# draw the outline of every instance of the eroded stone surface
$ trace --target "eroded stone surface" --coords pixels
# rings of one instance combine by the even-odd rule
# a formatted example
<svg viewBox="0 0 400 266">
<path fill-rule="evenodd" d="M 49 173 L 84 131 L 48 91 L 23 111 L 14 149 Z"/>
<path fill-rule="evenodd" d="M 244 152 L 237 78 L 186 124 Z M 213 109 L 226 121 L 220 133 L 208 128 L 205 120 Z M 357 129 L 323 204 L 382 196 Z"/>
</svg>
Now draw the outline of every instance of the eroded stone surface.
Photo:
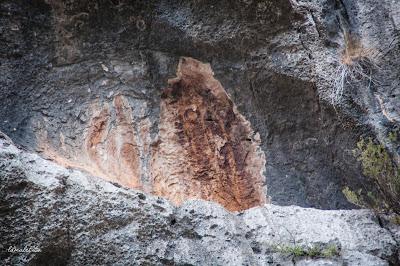
<svg viewBox="0 0 400 266">
<path fill-rule="evenodd" d="M 148 156 L 150 143 L 149 138 L 149 128 L 144 119 L 141 124 L 135 124 L 132 113 L 132 108 L 126 98 L 121 95 L 116 95 L 112 101 L 101 104 L 95 102 L 91 107 L 92 118 L 88 122 L 88 128 L 84 134 L 83 141 L 76 149 L 62 145 L 61 150 L 57 151 L 54 146 L 52 148 L 46 132 L 40 131 L 38 135 L 38 140 L 39 146 L 43 151 L 44 155 L 65 166 L 79 168 L 90 173 L 131 188 L 142 188 L 141 155 Z"/>
<path fill-rule="evenodd" d="M 241 210 L 260 205 L 266 202 L 266 197 L 263 191 L 265 157 L 259 146 L 260 142 L 259 136 L 254 134 L 249 122 L 240 114 L 220 83 L 213 77 L 213 73 L 209 64 L 205 64 L 191 58 L 182 58 L 178 64 L 177 78 L 169 80 L 169 87 L 163 90 L 160 113 L 159 138 L 155 146 L 154 156 L 152 160 L 152 168 L 153 190 L 155 194 L 168 198 L 174 202 L 179 203 L 191 198 L 196 198 L 216 201 L 230 210 Z"/>
<path fill-rule="evenodd" d="M 167 200 L 129 189 L 120 188 L 99 178 L 87 175 L 75 170 L 68 170 L 35 154 L 22 151 L 0 133 L 0 200 L 1 206 L 0 241 L 0 260 L 3 265 L 132 265 L 276 265 L 358 265 L 363 266 L 398 265 L 398 254 L 399 226 L 391 225 L 390 231 L 380 226 L 374 214 L 366 210 L 328 211 L 295 207 L 283 207 L 270 204 L 234 214 L 214 203 L 200 200 L 191 200 L 178 207 L 172 205 Z M 276 246 L 283 245 L 305 247 L 312 245 L 326 246 L 333 243 L 340 248 L 340 255 L 330 258 L 293 257 L 276 251 Z M 9 246 L 18 248 L 33 247 L 40 249 L 40 253 L 7 253 Z"/>
<path fill-rule="evenodd" d="M 399 131 L 399 16 L 399 1 L 304 0 L 176 1 L 121 0 L 117 1 L 5 0 L 0 2 L 0 100 L 0 128 L 19 144 L 33 151 L 42 151 L 36 137 L 41 131 L 47 135 L 48 150 L 67 159 L 79 161 L 89 122 L 93 117 L 91 106 L 97 100 L 99 110 L 106 104 L 112 105 L 114 95 L 124 95 L 131 105 L 135 124 L 148 128 L 152 139 L 156 139 L 160 107 L 160 88 L 165 87 L 165 81 L 175 75 L 177 63 L 181 56 L 189 56 L 212 65 L 216 77 L 223 85 L 240 111 L 260 135 L 263 150 L 267 156 L 266 171 L 268 193 L 275 203 L 332 209 L 352 207 L 341 192 L 345 185 L 357 190 L 367 184 L 351 151 L 360 138 L 375 137 L 387 146 L 393 155 L 399 154 L 399 138 L 394 143 L 388 140 L 389 133 Z M 346 84 L 343 105 L 334 108 L 324 100 L 337 76 L 338 66 L 345 42 L 339 15 L 345 19 L 351 31 L 357 34 L 364 47 L 378 52 L 377 61 L 380 70 L 372 74 L 377 83 L 369 86 L 368 82 Z M 135 140 L 140 151 L 142 184 L 150 190 L 149 158 L 142 158 L 149 147 L 140 143 L 150 137 L 141 137 Z M 145 112 L 139 112 L 143 105 Z"/>
<path fill-rule="evenodd" d="M 102 110 L 98 116 L 93 118 L 86 141 L 86 149 L 90 159 L 98 165 L 99 169 L 103 170 L 111 180 L 116 181 L 129 187 L 140 188 L 140 155 L 136 140 L 138 136 L 135 133 L 135 127 L 133 123 L 132 111 L 126 101 L 122 96 L 116 96 L 113 102 L 115 121 L 115 125 L 110 128 L 110 115 L 107 108 Z"/>
<path fill-rule="evenodd" d="M 178 66 L 177 78 L 169 80 L 169 87 L 164 90 L 161 96 L 159 134 L 151 146 L 150 123 L 148 119 L 134 120 L 133 109 L 126 96 L 116 95 L 112 100 L 96 101 L 91 104 L 86 126 L 83 137 L 75 140 L 75 146 L 66 145 L 64 134 L 60 132 L 59 140 L 61 144 L 58 148 L 52 145 L 46 129 L 37 132 L 38 145 L 44 155 L 65 166 L 75 167 L 130 188 L 137 188 L 165 197 L 178 204 L 190 198 L 195 198 L 216 201 L 230 210 L 241 210 L 267 203 L 264 186 L 265 155 L 260 148 L 260 136 L 254 133 L 248 121 L 240 114 L 220 83 L 214 78 L 210 65 L 191 58 L 182 58 Z M 150 179 L 146 186 L 142 186 L 146 181 L 144 170 L 148 172 Z M 147 158 L 152 158 L 148 169 L 145 165 Z M 46 120 L 42 124 L 49 124 Z"/>
</svg>

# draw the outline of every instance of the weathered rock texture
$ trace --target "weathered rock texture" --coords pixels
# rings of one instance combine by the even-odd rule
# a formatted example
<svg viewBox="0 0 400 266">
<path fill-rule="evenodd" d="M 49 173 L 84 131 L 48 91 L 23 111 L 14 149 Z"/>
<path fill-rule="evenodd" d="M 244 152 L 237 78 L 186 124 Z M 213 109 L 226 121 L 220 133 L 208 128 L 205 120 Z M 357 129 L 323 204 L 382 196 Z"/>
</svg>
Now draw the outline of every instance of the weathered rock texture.
<svg viewBox="0 0 400 266">
<path fill-rule="evenodd" d="M 86 150 L 91 161 L 100 169 L 106 172 L 108 177 L 112 180 L 116 181 L 129 187 L 138 188 L 141 186 L 140 177 L 140 155 L 137 142 L 137 137 L 133 123 L 132 111 L 123 96 L 115 96 L 113 103 L 115 114 L 114 126 L 110 126 L 111 121 L 110 117 L 111 115 L 107 106 L 97 115 L 91 119 L 89 132 L 86 138 Z"/>
<path fill-rule="evenodd" d="M 0 129 L 22 148 L 54 160 L 55 164 L 18 149 L 8 140 L 0 140 L 0 216 L 1 262 L 6 264 L 95 265 L 107 264 L 250 265 L 278 264 L 283 265 L 398 265 L 398 227 L 383 228 L 368 211 L 327 211 L 268 205 L 233 214 L 213 203 L 201 201 L 184 202 L 192 197 L 218 202 L 229 210 L 241 210 L 270 201 L 275 204 L 332 209 L 353 207 L 341 192 L 344 186 L 368 191 L 373 184 L 367 182 L 352 152 L 361 137 L 372 137 L 384 144 L 394 159 L 400 162 L 400 1 L 392 0 L 200 0 L 192 1 L 170 0 L 89 0 L 2 0 L 0 4 Z M 341 56 L 348 46 L 349 36 L 370 52 L 364 75 L 344 78 L 342 100 L 332 107 L 330 97 L 346 62 Z M 325 245 L 335 243 L 342 248 L 340 256 L 328 259 L 292 258 L 276 252 L 276 244 L 306 245 L 310 243 Z M 39 245 L 42 253 L 8 253 L 3 250 L 13 245 L 20 249 L 25 245 Z M 111 181 L 117 185 L 154 193 L 184 205 L 175 207 L 165 200 L 128 189 L 116 187 L 97 177 Z"/>
<path fill-rule="evenodd" d="M 399 130 L 399 46 L 398 42 L 399 22 L 399 1 L 300 0 L 186 1 L 79 1 L 43 0 L 28 1 L 18 0 L 0 2 L 0 128 L 15 141 L 29 149 L 58 157 L 64 161 L 106 178 L 112 175 L 119 183 L 152 191 L 150 165 L 153 160 L 148 148 L 159 138 L 160 107 L 167 100 L 160 97 L 168 79 L 174 77 L 180 56 L 191 57 L 210 64 L 215 74 L 240 112 L 260 135 L 261 147 L 267 158 L 264 184 L 274 203 L 317 207 L 331 209 L 352 207 L 340 192 L 346 184 L 357 189 L 365 184 L 360 168 L 351 151 L 361 136 L 374 136 L 384 143 L 395 158 L 399 151 L 399 141 L 393 142 L 387 140 L 389 132 Z M 351 32 L 364 47 L 378 52 L 374 61 L 380 68 L 373 71 L 374 83 L 346 81 L 343 102 L 335 108 L 326 100 L 336 79 L 341 56 L 345 43 L 344 32 Z M 257 184 L 246 184 L 258 191 Z"/>
<path fill-rule="evenodd" d="M 358 265 L 363 266 L 398 265 L 400 227 L 391 225 L 390 230 L 380 226 L 375 216 L 367 210 L 328 211 L 295 207 L 281 207 L 269 204 L 239 213 L 230 213 L 215 203 L 203 201 L 188 201 L 180 207 L 173 206 L 166 200 L 152 196 L 147 196 L 137 191 L 117 187 L 96 177 L 92 177 L 75 170 L 68 170 L 52 162 L 47 161 L 34 154 L 23 151 L 14 146 L 11 141 L 0 135 L 0 260 L 3 265 L 279 265 Z M 277 251 L 277 246 L 294 246 L 305 247 L 309 245 L 326 246 L 334 244 L 340 251 L 340 255 L 329 258 L 294 257 Z M 41 252 L 15 253 L 7 252 L 10 247 L 20 249 L 31 248 Z"/>
<path fill-rule="evenodd" d="M 151 166 L 155 194 L 166 197 L 174 202 L 181 203 L 190 198 L 196 198 L 215 201 L 224 206 L 229 210 L 241 210 L 260 205 L 267 201 L 263 189 L 265 162 L 264 154 L 259 147 L 260 141 L 259 136 L 254 137 L 254 133 L 248 121 L 240 114 L 220 83 L 214 79 L 212 71 L 209 64 L 205 64 L 190 58 L 181 58 L 178 68 L 177 78 L 169 80 L 169 87 L 163 90 L 160 112 L 159 138 L 156 144 Z"/>
<path fill-rule="evenodd" d="M 48 134 L 49 129 L 38 130 L 36 136 L 38 149 L 47 157 L 64 166 L 78 168 L 105 179 L 127 187 L 141 189 L 169 199 L 173 202 L 179 204 L 190 198 L 195 198 L 216 201 L 230 210 L 241 210 L 260 205 L 266 202 L 266 196 L 264 192 L 265 180 L 263 173 L 265 169 L 265 156 L 260 147 L 260 137 L 254 133 L 248 121 L 240 114 L 222 86 L 214 77 L 210 66 L 193 59 L 183 57 L 178 65 L 177 78 L 169 80 L 169 85 L 161 95 L 159 130 L 157 138 L 151 146 L 150 122 L 147 118 L 136 122 L 133 115 L 133 108 L 126 97 L 122 95 L 115 95 L 113 99 L 101 104 L 97 99 L 91 104 L 89 112 L 90 117 L 87 121 L 87 127 L 84 131 L 81 145 L 73 147 L 66 145 L 64 134 L 60 132 L 59 140 L 60 146 L 52 146 L 52 141 Z M 151 161 L 148 168 L 143 166 L 150 157 Z M 147 183 L 146 183 L 144 170 L 150 178 Z"/>
<path fill-rule="evenodd" d="M 95 175 L 131 188 L 142 188 L 141 172 L 143 168 L 141 165 L 141 158 L 148 157 L 150 150 L 148 120 L 142 120 L 138 126 L 133 123 L 132 109 L 124 96 L 118 95 L 109 103 L 105 103 L 101 107 L 97 101 L 92 105 L 91 110 L 92 116 L 88 122 L 88 129 L 85 131 L 82 145 L 78 147 L 74 148 L 65 145 L 65 138 L 62 132 L 60 134 L 61 149 L 59 150 L 49 145 L 50 141 L 46 130 L 39 131 L 37 138 L 37 144 L 39 149 L 43 151 L 43 155 L 52 159 L 63 166 L 79 168 Z"/>
</svg>

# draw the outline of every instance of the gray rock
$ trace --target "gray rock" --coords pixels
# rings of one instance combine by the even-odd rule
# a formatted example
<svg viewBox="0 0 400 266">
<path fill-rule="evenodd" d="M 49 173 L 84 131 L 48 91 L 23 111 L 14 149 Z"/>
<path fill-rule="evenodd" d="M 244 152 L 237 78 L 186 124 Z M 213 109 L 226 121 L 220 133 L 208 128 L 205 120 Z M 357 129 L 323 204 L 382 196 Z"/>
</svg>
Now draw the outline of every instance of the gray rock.
<svg viewBox="0 0 400 266">
<path fill-rule="evenodd" d="M 50 146 L 57 151 L 76 151 L 82 146 L 84 134 L 90 120 L 92 102 L 109 103 L 114 95 L 124 95 L 133 107 L 134 123 L 140 125 L 147 117 L 150 121 L 151 141 L 156 141 L 158 130 L 160 89 L 166 86 L 167 79 L 173 76 L 180 56 L 189 56 L 211 64 L 217 78 L 230 93 L 234 102 L 260 135 L 267 158 L 266 172 L 268 192 L 276 204 L 333 209 L 355 207 L 347 202 L 341 191 L 346 184 L 356 188 L 369 184 L 362 175 L 359 164 L 351 154 L 361 136 L 375 136 L 388 147 L 396 158 L 399 150 L 399 142 L 392 143 L 387 140 L 388 133 L 399 128 L 400 93 L 399 78 L 399 2 L 392 0 L 377 1 L 295 0 L 259 1 L 140 1 L 93 1 L 84 3 L 72 0 L 65 4 L 62 0 L 29 2 L 12 0 L 0 2 L 0 31 L 3 37 L 0 41 L 0 100 L 0 122 L 0 128 L 17 143 L 32 151 L 40 150 L 38 138 L 45 132 Z M 377 63 L 381 70 L 373 74 L 377 84 L 346 84 L 343 103 L 333 108 L 327 99 L 335 78 L 344 44 L 344 39 L 339 18 L 341 14 L 347 18 L 347 23 L 351 30 L 358 35 L 365 46 L 379 52 Z M 144 173 L 149 160 L 147 156 L 141 156 Z"/>
<path fill-rule="evenodd" d="M 141 264 L 151 265 L 399 265 L 399 226 L 380 221 L 368 210 L 336 210 L 353 208 L 341 192 L 344 187 L 373 189 L 373 184 L 363 176 L 360 165 L 351 153 L 360 137 L 374 137 L 384 144 L 396 161 L 400 164 L 400 139 L 389 140 L 389 132 L 400 132 L 400 0 L 288 0 L 152 1 L 2 0 L 0 7 L 0 127 L 18 146 L 0 132 L 0 261 L 7 265 L 111 265 Z M 216 204 L 202 201 L 190 201 L 177 208 L 163 199 L 120 187 L 79 171 L 65 168 L 31 153 L 35 151 L 46 157 L 49 151 L 61 154 L 68 160 L 81 151 L 93 113 L 92 104 L 109 105 L 118 94 L 124 96 L 132 110 L 131 121 L 137 137 L 146 128 L 146 141 L 137 141 L 144 186 L 150 187 L 149 158 L 147 147 L 157 142 L 161 90 L 175 73 L 180 56 L 188 56 L 211 64 L 216 77 L 231 96 L 233 101 L 259 134 L 267 158 L 265 189 L 275 203 L 239 213 L 229 213 Z M 375 66 L 369 66 L 367 76 L 358 80 L 346 80 L 342 100 L 332 106 L 330 99 L 341 61 L 346 31 L 352 32 L 369 51 Z M 282 251 L 282 247 L 296 247 L 303 249 L 313 246 L 326 247 L 333 245 L 340 249 L 340 255 L 329 258 L 295 257 Z M 26 248 L 37 252 L 7 252 Z M 281 207 L 274 204 L 302 206 Z"/>
<path fill-rule="evenodd" d="M 128 265 L 133 264 L 156 265 L 363 265 L 388 265 L 397 263 L 399 227 L 392 224 L 390 230 L 381 227 L 373 214 L 366 210 L 320 210 L 293 206 L 287 207 L 267 205 L 238 213 L 230 213 L 215 203 L 198 200 L 188 201 L 178 208 L 163 199 L 133 190 L 125 189 L 78 171 L 64 168 L 37 155 L 19 149 L 5 135 L 0 135 L 1 221 L 0 227 L 1 239 L 0 246 L 2 262 L 6 265 Z M 305 248 L 314 245 L 325 246 L 333 244 L 340 250 L 339 255 L 328 258 L 295 257 L 279 251 L 278 246 L 297 246 Z M 19 249 L 30 248 L 39 252 L 7 252 L 11 248 Z"/>
</svg>

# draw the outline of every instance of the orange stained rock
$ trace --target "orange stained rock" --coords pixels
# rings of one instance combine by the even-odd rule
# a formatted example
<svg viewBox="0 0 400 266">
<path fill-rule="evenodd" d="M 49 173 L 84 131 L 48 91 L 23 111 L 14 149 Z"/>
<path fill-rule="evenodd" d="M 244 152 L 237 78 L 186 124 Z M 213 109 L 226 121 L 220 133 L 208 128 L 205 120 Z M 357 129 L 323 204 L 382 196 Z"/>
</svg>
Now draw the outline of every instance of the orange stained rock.
<svg viewBox="0 0 400 266">
<path fill-rule="evenodd" d="M 214 77 L 209 64 L 204 64 L 191 58 L 182 58 L 179 63 L 177 74 L 177 78 L 169 80 L 169 87 L 165 89 L 162 94 L 158 144 L 154 148 L 151 167 L 152 171 L 153 192 L 178 204 L 190 198 L 196 198 L 215 201 L 232 211 L 244 210 L 267 202 L 263 189 L 264 177 L 262 173 L 265 166 L 265 157 L 259 146 L 261 141 L 254 133 L 248 121 L 240 114 L 220 83 Z"/>
<path fill-rule="evenodd" d="M 118 95 L 114 98 L 113 103 L 105 103 L 101 106 L 96 103 L 92 105 L 92 117 L 88 124 L 88 128 L 83 140 L 83 145 L 75 145 L 83 148 L 77 151 L 70 146 L 67 148 L 64 142 L 64 137 L 60 138 L 62 150 L 58 150 L 51 146 L 46 132 L 41 131 L 37 134 L 39 146 L 43 151 L 44 154 L 64 166 L 78 168 L 105 179 L 132 188 L 142 188 L 140 153 L 137 143 L 139 138 L 146 138 L 147 142 L 141 145 L 149 145 L 147 134 L 149 134 L 147 127 L 138 134 L 136 133 L 132 115 L 132 110 L 124 96 Z M 146 124 L 142 120 L 142 124 Z"/>
<path fill-rule="evenodd" d="M 141 188 L 140 173 L 140 157 L 138 148 L 136 142 L 135 128 L 133 124 L 132 111 L 126 100 L 123 96 L 118 95 L 113 99 L 114 117 L 112 120 L 108 105 L 106 105 L 91 121 L 89 131 L 86 137 L 86 150 L 90 161 L 96 165 L 99 170 L 111 180 L 119 183 L 125 186 L 133 188 Z M 115 125 L 109 124 L 113 120 Z"/>
<path fill-rule="evenodd" d="M 147 119 L 134 119 L 132 109 L 127 98 L 121 95 L 114 96 L 113 102 L 93 103 L 91 109 L 91 117 L 83 138 L 83 145 L 67 145 L 64 134 L 60 133 L 60 149 L 58 150 L 51 146 L 46 131 L 38 132 L 38 141 L 44 153 L 62 165 L 83 169 L 92 174 L 127 187 L 139 189 L 164 197 L 179 205 L 189 199 L 202 199 L 218 202 L 230 211 L 238 211 L 261 205 L 268 202 L 263 190 L 264 180 L 265 157 L 260 148 L 260 138 L 251 128 L 250 124 L 238 111 L 219 81 L 214 78 L 210 65 L 202 63 L 192 58 L 182 58 L 178 64 L 177 77 L 168 81 L 169 86 L 163 90 L 160 106 L 159 135 L 153 142 L 150 136 L 151 122 Z M 151 158 L 149 164 L 147 158 Z"/>
</svg>

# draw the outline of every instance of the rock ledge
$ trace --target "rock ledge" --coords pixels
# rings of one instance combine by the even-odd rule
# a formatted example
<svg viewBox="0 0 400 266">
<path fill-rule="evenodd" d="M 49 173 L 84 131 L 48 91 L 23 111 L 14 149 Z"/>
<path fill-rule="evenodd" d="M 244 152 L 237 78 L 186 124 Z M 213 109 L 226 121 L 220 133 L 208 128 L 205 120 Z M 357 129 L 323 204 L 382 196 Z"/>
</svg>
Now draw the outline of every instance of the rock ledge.
<svg viewBox="0 0 400 266">
<path fill-rule="evenodd" d="M 110 183 L 75 170 L 67 169 L 18 148 L 5 135 L 0 135 L 1 221 L 1 260 L 7 265 L 31 264 L 76 265 L 126 265 L 130 264 L 157 265 L 378 265 L 394 265 L 398 263 L 399 239 L 400 231 L 398 227 L 390 226 L 390 230 L 382 227 L 372 213 L 366 210 L 328 211 L 291 206 L 285 207 L 270 205 L 254 208 L 238 213 L 231 213 L 214 203 L 199 200 L 186 202 L 180 207 L 175 207 L 164 199 L 115 186 Z M 277 251 L 279 246 L 325 246 L 334 244 L 341 254 L 330 258 L 295 257 Z M 41 252 L 7 252 L 13 248 L 20 249 L 29 247 Z"/>
</svg>

